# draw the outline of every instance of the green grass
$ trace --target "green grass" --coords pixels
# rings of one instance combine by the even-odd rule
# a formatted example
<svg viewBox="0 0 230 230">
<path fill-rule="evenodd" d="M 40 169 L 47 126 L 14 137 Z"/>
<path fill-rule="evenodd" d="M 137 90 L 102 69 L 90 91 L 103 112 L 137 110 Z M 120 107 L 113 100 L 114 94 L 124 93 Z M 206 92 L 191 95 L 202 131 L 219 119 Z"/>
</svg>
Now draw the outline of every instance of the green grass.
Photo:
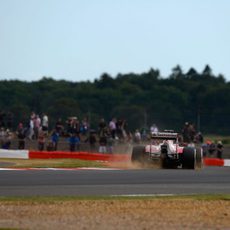
<svg viewBox="0 0 230 230">
<path fill-rule="evenodd" d="M 0 226 L 0 230 L 18 230 L 18 228 L 1 228 Z"/>
<path fill-rule="evenodd" d="M 104 164 L 100 162 L 75 159 L 0 159 L 0 167 L 4 167 L 9 168 L 7 167 L 14 168 L 69 168 L 88 167 L 105 167 L 105 164 Z"/>
<path fill-rule="evenodd" d="M 224 194 L 212 195 L 209 194 L 205 195 L 184 195 L 162 196 L 131 196 L 39 196 L 19 197 L 21 196 L 13 197 L 6 197 L 0 196 L 0 202 L 16 202 L 37 203 L 54 203 L 70 201 L 87 201 L 94 200 L 92 201 L 99 200 L 154 200 L 152 199 L 169 200 L 181 199 L 188 200 L 198 200 L 207 201 L 222 200 L 229 201 L 230 203 L 230 194 Z"/>
</svg>

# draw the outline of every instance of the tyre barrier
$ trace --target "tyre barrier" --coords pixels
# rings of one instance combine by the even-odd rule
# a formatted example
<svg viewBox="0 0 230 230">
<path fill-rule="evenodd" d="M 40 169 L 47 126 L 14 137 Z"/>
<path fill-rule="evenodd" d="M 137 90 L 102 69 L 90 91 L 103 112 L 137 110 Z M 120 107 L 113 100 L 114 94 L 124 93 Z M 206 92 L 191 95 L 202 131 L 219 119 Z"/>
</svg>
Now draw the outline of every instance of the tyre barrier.
<svg viewBox="0 0 230 230">
<path fill-rule="evenodd" d="M 106 154 L 98 153 L 80 152 L 76 152 L 54 151 L 44 151 L 22 150 L 12 150 L 0 149 L 0 158 L 4 158 L 25 159 L 62 159 L 64 158 L 77 159 L 94 161 L 98 161 L 121 162 L 130 161 L 130 155 L 128 154 Z M 204 165 L 209 166 L 230 166 L 230 159 L 207 158 L 204 158 Z"/>
</svg>

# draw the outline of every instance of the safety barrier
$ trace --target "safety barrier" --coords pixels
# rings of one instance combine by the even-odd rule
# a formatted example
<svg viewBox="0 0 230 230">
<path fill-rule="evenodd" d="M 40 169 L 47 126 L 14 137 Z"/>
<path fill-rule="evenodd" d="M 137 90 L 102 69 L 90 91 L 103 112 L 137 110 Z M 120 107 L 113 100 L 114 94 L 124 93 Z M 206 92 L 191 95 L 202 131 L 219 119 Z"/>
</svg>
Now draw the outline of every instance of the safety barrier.
<svg viewBox="0 0 230 230">
<path fill-rule="evenodd" d="M 12 150 L 0 149 L 0 158 L 5 158 L 26 159 L 58 159 L 63 158 L 78 159 L 96 161 L 126 161 L 130 160 L 130 156 L 127 154 L 103 154 L 99 153 L 79 152 L 75 152 L 55 151 L 43 151 L 23 150 Z"/>
<path fill-rule="evenodd" d="M 213 158 L 205 158 L 204 160 L 204 164 L 207 166 L 224 166 L 224 160 L 223 159 Z"/>
<path fill-rule="evenodd" d="M 0 158 L 7 158 L 22 159 L 29 159 L 29 151 L 27 150 L 14 150 L 0 149 Z"/>
<path fill-rule="evenodd" d="M 54 151 L 41 151 L 43 152 L 37 151 L 29 151 L 29 159 L 54 159 L 67 158 L 78 159 L 96 161 L 128 161 L 130 158 L 130 156 L 126 154 L 103 154 L 99 153 L 79 152 L 74 152 Z"/>
<path fill-rule="evenodd" d="M 76 152 L 54 151 L 44 151 L 22 150 L 10 150 L 0 149 L 0 158 L 5 158 L 26 159 L 57 159 L 64 158 L 77 159 L 95 161 L 108 161 L 121 162 L 130 161 L 130 155 L 128 154 L 106 154 L 98 153 L 80 152 Z M 228 159 L 208 158 L 204 158 L 204 164 L 207 166 L 230 166 L 230 160 Z"/>
</svg>

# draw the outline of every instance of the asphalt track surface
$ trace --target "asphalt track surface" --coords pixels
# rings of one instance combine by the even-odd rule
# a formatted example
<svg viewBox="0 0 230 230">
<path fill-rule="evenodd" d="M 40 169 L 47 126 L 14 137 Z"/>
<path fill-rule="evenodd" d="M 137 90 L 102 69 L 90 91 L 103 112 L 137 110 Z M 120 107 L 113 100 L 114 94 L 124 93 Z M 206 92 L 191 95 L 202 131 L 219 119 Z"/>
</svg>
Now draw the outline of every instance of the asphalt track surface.
<svg viewBox="0 0 230 230">
<path fill-rule="evenodd" d="M 170 194 L 230 194 L 230 167 L 207 167 L 201 170 L 184 170 L 180 169 L 174 170 L 152 169 L 112 170 L 108 171 L 88 170 L 64 171 L 0 171 L 0 196 L 57 196 L 94 195 L 147 195 Z"/>
</svg>

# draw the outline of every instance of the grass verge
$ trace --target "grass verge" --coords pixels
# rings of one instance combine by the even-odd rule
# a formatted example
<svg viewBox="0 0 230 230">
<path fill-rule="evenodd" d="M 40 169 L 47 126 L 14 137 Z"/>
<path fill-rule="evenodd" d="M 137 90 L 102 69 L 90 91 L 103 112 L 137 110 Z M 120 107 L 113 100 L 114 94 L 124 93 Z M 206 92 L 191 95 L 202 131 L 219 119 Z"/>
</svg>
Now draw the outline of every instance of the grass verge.
<svg viewBox="0 0 230 230">
<path fill-rule="evenodd" d="M 214 194 L 216 195 L 208 194 L 204 194 L 200 195 L 184 195 L 162 196 L 158 195 L 146 196 L 38 196 L 20 197 L 22 196 L 8 197 L 0 196 L 0 202 L 12 202 L 45 203 L 56 203 L 68 201 L 88 201 L 93 200 L 91 201 L 102 200 L 134 200 L 177 200 L 175 199 L 182 200 L 194 200 L 211 201 L 220 200 L 229 201 L 230 203 L 230 194 Z"/>
<path fill-rule="evenodd" d="M 14 168 L 69 168 L 88 167 L 104 167 L 106 166 L 102 162 L 90 161 L 75 159 L 0 159 L 0 167 L 5 168 L 9 168 L 7 167 Z"/>
</svg>

